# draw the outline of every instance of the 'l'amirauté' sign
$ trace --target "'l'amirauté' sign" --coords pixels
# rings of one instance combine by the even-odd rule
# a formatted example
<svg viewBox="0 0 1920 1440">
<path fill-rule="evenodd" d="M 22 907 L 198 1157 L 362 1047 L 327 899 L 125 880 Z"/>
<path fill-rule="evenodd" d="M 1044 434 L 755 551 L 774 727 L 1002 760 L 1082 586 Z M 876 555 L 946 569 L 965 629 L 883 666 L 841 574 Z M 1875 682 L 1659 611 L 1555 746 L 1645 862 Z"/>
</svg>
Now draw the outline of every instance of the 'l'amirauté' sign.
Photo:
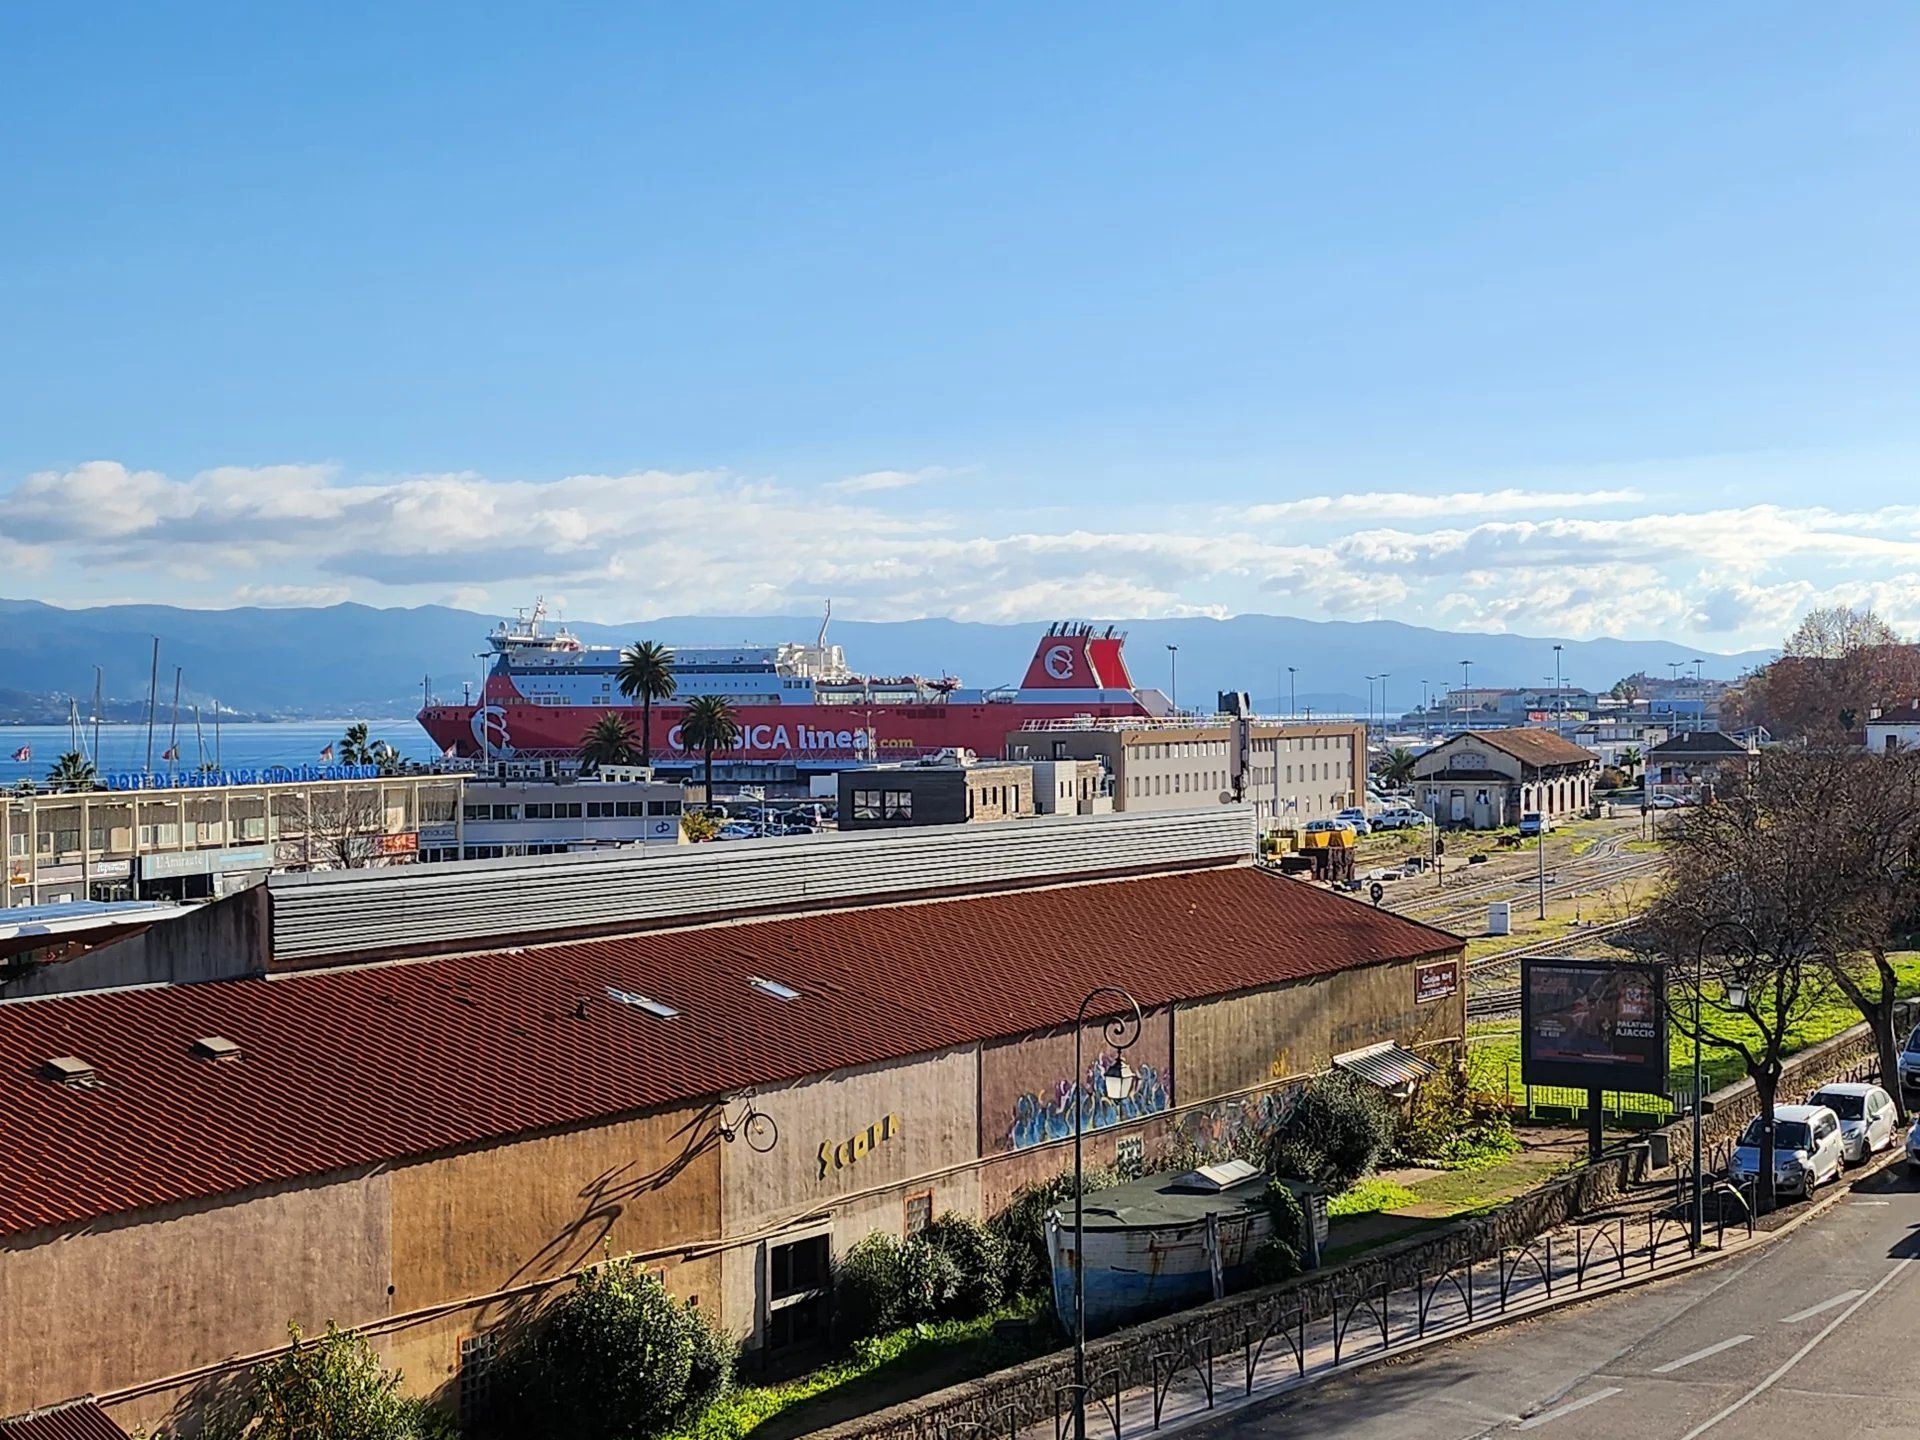
<svg viewBox="0 0 1920 1440">
<path fill-rule="evenodd" d="M 889 1114 L 856 1135 L 838 1143 L 822 1142 L 818 1149 L 819 1178 L 824 1179 L 830 1172 L 848 1169 L 883 1144 L 898 1136 L 901 1131 L 901 1122 L 898 1116 Z"/>
</svg>

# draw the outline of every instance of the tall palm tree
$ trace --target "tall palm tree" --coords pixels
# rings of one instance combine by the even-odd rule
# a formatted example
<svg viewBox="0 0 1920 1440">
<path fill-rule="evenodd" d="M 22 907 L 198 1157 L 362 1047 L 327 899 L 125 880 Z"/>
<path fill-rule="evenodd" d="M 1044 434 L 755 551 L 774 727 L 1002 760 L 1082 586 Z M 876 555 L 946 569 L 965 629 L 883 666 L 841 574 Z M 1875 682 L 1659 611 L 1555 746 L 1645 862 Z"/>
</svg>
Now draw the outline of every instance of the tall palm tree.
<svg viewBox="0 0 1920 1440">
<path fill-rule="evenodd" d="M 636 753 L 634 732 L 630 721 L 622 715 L 608 711 L 593 723 L 582 738 L 578 751 L 584 771 L 591 773 L 606 765 L 624 765 L 633 763 Z"/>
<path fill-rule="evenodd" d="M 1411 782 L 1415 773 L 1416 758 L 1410 750 L 1403 747 L 1395 747 L 1384 756 L 1379 768 L 1379 776 L 1386 785 L 1395 788 L 1403 788 Z"/>
<path fill-rule="evenodd" d="M 653 641 L 643 641 L 622 649 L 616 679 L 620 692 L 630 700 L 637 699 L 642 706 L 641 764 L 651 766 L 651 705 L 656 700 L 666 701 L 676 693 L 677 684 L 672 668 L 673 651 Z"/>
<path fill-rule="evenodd" d="M 1620 752 L 1618 759 L 1621 766 L 1626 772 L 1629 782 L 1633 781 L 1637 772 L 1643 763 L 1643 755 L 1638 747 L 1627 747 Z"/>
<path fill-rule="evenodd" d="M 71 790 L 86 790 L 94 788 L 97 779 L 95 766 L 79 750 L 62 753 L 47 775 L 48 784 L 58 789 Z"/>
<path fill-rule="evenodd" d="M 357 722 L 348 726 L 337 747 L 338 762 L 343 765 L 359 766 L 377 764 L 368 726 L 365 722 Z"/>
<path fill-rule="evenodd" d="M 740 725 L 737 713 L 729 700 L 723 695 L 702 695 L 693 699 L 686 708 L 680 725 L 686 745 L 699 748 L 703 756 L 706 803 L 710 809 L 713 802 L 713 759 L 715 750 L 732 746 L 740 735 Z"/>
</svg>

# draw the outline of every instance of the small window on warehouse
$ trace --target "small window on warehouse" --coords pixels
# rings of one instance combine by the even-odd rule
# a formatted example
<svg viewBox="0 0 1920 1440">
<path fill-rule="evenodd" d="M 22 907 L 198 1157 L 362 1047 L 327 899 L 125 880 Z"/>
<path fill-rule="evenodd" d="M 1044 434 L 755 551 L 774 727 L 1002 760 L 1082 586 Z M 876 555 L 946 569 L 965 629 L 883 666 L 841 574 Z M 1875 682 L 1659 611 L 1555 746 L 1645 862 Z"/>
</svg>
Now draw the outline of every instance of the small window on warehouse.
<svg viewBox="0 0 1920 1440">
<path fill-rule="evenodd" d="M 904 1234 L 908 1237 L 918 1234 L 927 1228 L 933 1216 L 933 1196 L 931 1190 L 907 1196 L 904 1203 Z"/>
</svg>

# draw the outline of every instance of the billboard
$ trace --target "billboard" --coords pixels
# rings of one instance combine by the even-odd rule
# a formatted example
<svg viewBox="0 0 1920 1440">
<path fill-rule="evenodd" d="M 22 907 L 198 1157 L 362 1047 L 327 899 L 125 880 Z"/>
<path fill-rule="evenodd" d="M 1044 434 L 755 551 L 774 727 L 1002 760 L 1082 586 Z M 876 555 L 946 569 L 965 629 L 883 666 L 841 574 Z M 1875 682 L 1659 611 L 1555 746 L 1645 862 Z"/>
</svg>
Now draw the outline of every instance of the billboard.
<svg viewBox="0 0 1920 1440">
<path fill-rule="evenodd" d="M 1521 1074 L 1525 1084 L 1664 1094 L 1667 1072 L 1667 1026 L 1664 966 L 1656 962 L 1537 959 L 1521 960 Z"/>
</svg>

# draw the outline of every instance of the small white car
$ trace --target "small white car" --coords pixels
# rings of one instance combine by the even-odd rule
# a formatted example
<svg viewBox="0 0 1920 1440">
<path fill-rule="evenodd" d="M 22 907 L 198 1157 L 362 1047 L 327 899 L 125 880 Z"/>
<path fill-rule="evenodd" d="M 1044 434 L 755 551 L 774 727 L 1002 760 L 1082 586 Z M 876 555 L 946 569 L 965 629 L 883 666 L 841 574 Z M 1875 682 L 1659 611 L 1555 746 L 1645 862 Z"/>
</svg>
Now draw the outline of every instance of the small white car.
<svg viewBox="0 0 1920 1440">
<path fill-rule="evenodd" d="M 1335 817 L 1336 822 L 1354 829 L 1357 835 L 1366 835 L 1370 833 L 1371 828 L 1363 811 L 1356 807 L 1349 807 L 1338 812 Z"/>
<path fill-rule="evenodd" d="M 1846 1161 L 1850 1164 L 1860 1163 L 1894 1144 L 1897 1122 L 1897 1111 L 1891 1096 L 1878 1085 L 1859 1083 L 1832 1083 L 1822 1087 L 1809 1097 L 1808 1104 L 1826 1106 L 1839 1118 Z"/>
<path fill-rule="evenodd" d="M 1845 1150 L 1838 1117 L 1825 1105 L 1787 1105 L 1774 1107 L 1774 1179 L 1776 1190 L 1810 1198 L 1817 1186 L 1841 1175 L 1845 1165 Z M 1757 1176 L 1761 1118 L 1756 1116 L 1740 1135 L 1731 1164 L 1732 1178 L 1740 1184 Z"/>
<path fill-rule="evenodd" d="M 1920 1180 L 1920 1118 L 1916 1118 L 1906 1137 L 1906 1164 L 1907 1174 L 1910 1179 Z"/>
</svg>

